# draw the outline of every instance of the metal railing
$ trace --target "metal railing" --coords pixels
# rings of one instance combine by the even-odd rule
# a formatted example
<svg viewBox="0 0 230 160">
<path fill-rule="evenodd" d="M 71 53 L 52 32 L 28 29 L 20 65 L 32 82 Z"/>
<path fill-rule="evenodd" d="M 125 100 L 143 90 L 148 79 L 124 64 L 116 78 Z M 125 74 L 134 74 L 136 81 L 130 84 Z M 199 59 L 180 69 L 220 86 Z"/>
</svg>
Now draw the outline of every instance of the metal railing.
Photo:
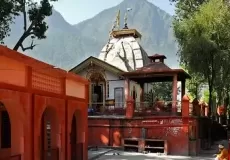
<svg viewBox="0 0 230 160">
<path fill-rule="evenodd" d="M 134 109 L 134 115 L 137 116 L 142 116 L 161 115 L 159 116 L 168 115 L 175 115 L 175 112 L 173 112 L 173 104 L 176 108 L 176 115 L 180 115 L 181 113 L 181 102 L 177 101 L 176 102 L 170 101 L 160 101 L 156 102 L 135 102 L 133 103 Z M 126 108 L 127 104 L 126 102 L 123 102 L 121 103 L 105 104 L 101 103 L 93 103 L 89 104 L 89 115 L 125 115 Z"/>
<path fill-rule="evenodd" d="M 90 103 L 89 106 L 89 115 L 125 115 L 125 111 L 126 103 L 122 102 L 123 103 Z"/>
<path fill-rule="evenodd" d="M 164 116 L 177 115 L 181 115 L 181 102 L 177 101 L 173 102 L 174 101 L 159 101 L 155 102 L 138 102 L 134 103 L 134 109 L 135 107 L 134 115 L 137 116 Z M 173 110 L 173 108 L 174 106 L 176 111 Z"/>
</svg>

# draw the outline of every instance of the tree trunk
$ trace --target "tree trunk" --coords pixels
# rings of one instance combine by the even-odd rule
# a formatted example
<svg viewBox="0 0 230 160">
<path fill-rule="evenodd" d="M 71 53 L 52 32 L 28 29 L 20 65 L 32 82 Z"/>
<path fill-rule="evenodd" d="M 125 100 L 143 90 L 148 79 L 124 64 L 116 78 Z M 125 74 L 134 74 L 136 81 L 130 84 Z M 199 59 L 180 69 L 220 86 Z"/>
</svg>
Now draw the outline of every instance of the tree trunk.
<svg viewBox="0 0 230 160">
<path fill-rule="evenodd" d="M 26 38 L 32 34 L 34 34 L 30 31 L 32 31 L 32 28 L 35 22 L 33 21 L 30 25 L 28 29 L 25 31 L 16 44 L 13 49 L 13 50 L 17 51 L 19 48 L 23 43 Z"/>
<path fill-rule="evenodd" d="M 213 85 L 211 84 L 209 84 L 209 100 L 208 104 L 209 108 L 209 112 L 208 117 L 209 115 L 209 118 L 212 113 L 212 103 L 213 99 L 211 98 L 213 98 L 212 94 L 213 90 Z"/>
</svg>

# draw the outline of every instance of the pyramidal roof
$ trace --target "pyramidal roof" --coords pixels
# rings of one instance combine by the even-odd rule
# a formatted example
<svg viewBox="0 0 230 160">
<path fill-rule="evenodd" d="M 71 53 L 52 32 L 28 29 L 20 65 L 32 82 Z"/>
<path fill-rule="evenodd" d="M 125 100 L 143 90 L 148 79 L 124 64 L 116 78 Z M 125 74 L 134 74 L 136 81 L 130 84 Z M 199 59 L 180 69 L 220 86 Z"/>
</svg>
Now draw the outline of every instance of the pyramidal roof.
<svg viewBox="0 0 230 160">
<path fill-rule="evenodd" d="M 103 47 L 100 53 L 98 58 L 101 60 L 106 62 L 124 71 L 129 72 L 137 69 L 138 68 L 142 67 L 149 62 L 148 56 L 146 52 L 144 50 L 139 43 L 137 39 L 141 38 L 141 34 L 135 29 L 129 29 L 126 25 L 123 29 L 114 31 L 111 32 L 111 38 L 107 44 Z"/>
</svg>

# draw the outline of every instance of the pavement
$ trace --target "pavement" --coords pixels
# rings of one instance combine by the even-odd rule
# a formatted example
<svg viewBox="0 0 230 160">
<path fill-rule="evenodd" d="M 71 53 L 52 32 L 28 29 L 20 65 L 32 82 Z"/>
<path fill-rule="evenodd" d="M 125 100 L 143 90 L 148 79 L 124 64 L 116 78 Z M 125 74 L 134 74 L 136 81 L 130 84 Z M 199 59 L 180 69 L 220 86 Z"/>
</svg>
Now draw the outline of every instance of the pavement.
<svg viewBox="0 0 230 160">
<path fill-rule="evenodd" d="M 95 160 L 109 152 L 113 150 L 113 149 L 102 148 L 94 149 L 96 148 L 92 148 L 88 150 L 88 160 Z"/>
<path fill-rule="evenodd" d="M 121 154 L 119 155 L 113 155 L 114 151 L 110 151 L 102 156 L 97 158 L 97 160 L 214 160 L 215 157 L 213 156 L 201 156 L 197 157 L 181 156 L 172 156 L 160 155 L 154 154 L 148 153 L 150 154 L 133 153 L 120 151 L 115 152 Z"/>
<path fill-rule="evenodd" d="M 91 160 L 141 160 L 139 159 L 144 160 L 214 160 L 215 157 L 213 156 L 216 152 L 217 150 L 218 144 L 223 144 L 227 149 L 228 147 L 228 141 L 220 141 L 218 142 L 217 142 L 212 146 L 210 150 L 205 150 L 201 151 L 200 155 L 195 157 L 187 156 L 179 156 L 163 155 L 151 153 L 146 154 L 133 152 L 126 152 L 119 150 L 110 149 L 106 148 L 98 148 L 97 150 L 94 148 L 88 150 L 88 159 Z M 119 155 L 116 154 L 118 153 Z"/>
<path fill-rule="evenodd" d="M 214 160 L 215 157 L 211 154 L 196 157 L 182 156 L 176 156 L 153 154 L 151 153 L 145 154 L 133 152 L 129 152 L 119 151 L 111 149 L 102 148 L 98 148 L 98 150 L 96 150 L 92 149 L 88 151 L 88 159 L 91 160 L 141 160 L 139 159 L 146 160 L 198 160 L 196 159 L 203 160 Z M 117 155 L 118 154 L 120 155 Z"/>
</svg>

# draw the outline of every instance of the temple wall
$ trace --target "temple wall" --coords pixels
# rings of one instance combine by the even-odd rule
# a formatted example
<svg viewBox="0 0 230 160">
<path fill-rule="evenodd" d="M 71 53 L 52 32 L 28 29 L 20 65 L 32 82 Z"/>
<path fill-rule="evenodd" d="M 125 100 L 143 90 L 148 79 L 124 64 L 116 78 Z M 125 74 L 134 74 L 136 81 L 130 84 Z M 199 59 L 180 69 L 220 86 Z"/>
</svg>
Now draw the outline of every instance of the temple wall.
<svg viewBox="0 0 230 160">
<path fill-rule="evenodd" d="M 14 85 L 21 86 L 25 86 L 26 84 L 26 68 L 24 64 L 22 63 L 11 59 L 3 56 L 0 56 L 0 76 L 1 74 L 0 82 L 1 82 Z M 13 78 L 16 77 L 18 78 Z"/>
<path fill-rule="evenodd" d="M 22 54 L 0 46 L 0 72 L 1 76 L 0 81 L 0 102 L 5 106 L 0 109 L 0 122 L 4 121 L 5 127 L 10 128 L 9 132 L 6 128 L 7 133 L 0 135 L 0 143 L 3 136 L 4 135 L 12 136 L 6 138 L 8 142 L 4 142 L 5 148 L 0 147 L 0 159 L 31 160 L 37 160 L 44 159 L 40 157 L 48 153 L 45 149 L 51 136 L 52 157 L 58 157 L 59 160 L 70 160 L 70 141 L 65 139 L 70 133 L 73 115 L 75 114 L 77 118 L 77 132 L 76 130 L 77 143 L 82 143 L 72 151 L 76 151 L 78 155 L 82 154 L 82 160 L 87 160 L 87 148 L 88 138 L 86 135 L 88 134 L 87 121 L 88 97 L 88 82 L 77 76 L 72 77 L 64 71 L 51 70 L 47 72 L 47 68 L 53 67 L 33 59 Z M 43 115 L 49 116 L 43 119 L 50 120 L 54 128 L 49 136 L 45 132 L 43 127 L 45 123 L 42 120 Z M 8 112 L 9 118 L 2 117 L 3 110 Z M 76 80 L 68 80 L 69 76 Z M 0 124 L 0 134 L 2 130 Z"/>
<path fill-rule="evenodd" d="M 66 79 L 66 95 L 80 98 L 85 98 L 85 85 L 81 83 L 79 83 L 75 81 Z"/>
<path fill-rule="evenodd" d="M 127 138 L 134 138 L 141 139 L 143 136 L 142 130 L 145 129 L 144 139 L 159 139 L 167 141 L 168 150 L 168 154 L 177 155 L 187 155 L 192 154 L 190 150 L 197 153 L 196 145 L 199 141 L 197 140 L 190 141 L 189 139 L 191 134 L 196 134 L 196 131 L 190 129 L 192 126 L 197 127 L 196 119 L 187 117 L 152 117 L 144 118 L 144 117 L 136 119 L 135 118 L 131 119 L 115 118 L 117 119 L 109 118 L 99 118 L 95 119 L 90 117 L 88 120 L 89 130 L 89 146 L 105 146 L 122 147 L 122 139 Z"/>
</svg>

